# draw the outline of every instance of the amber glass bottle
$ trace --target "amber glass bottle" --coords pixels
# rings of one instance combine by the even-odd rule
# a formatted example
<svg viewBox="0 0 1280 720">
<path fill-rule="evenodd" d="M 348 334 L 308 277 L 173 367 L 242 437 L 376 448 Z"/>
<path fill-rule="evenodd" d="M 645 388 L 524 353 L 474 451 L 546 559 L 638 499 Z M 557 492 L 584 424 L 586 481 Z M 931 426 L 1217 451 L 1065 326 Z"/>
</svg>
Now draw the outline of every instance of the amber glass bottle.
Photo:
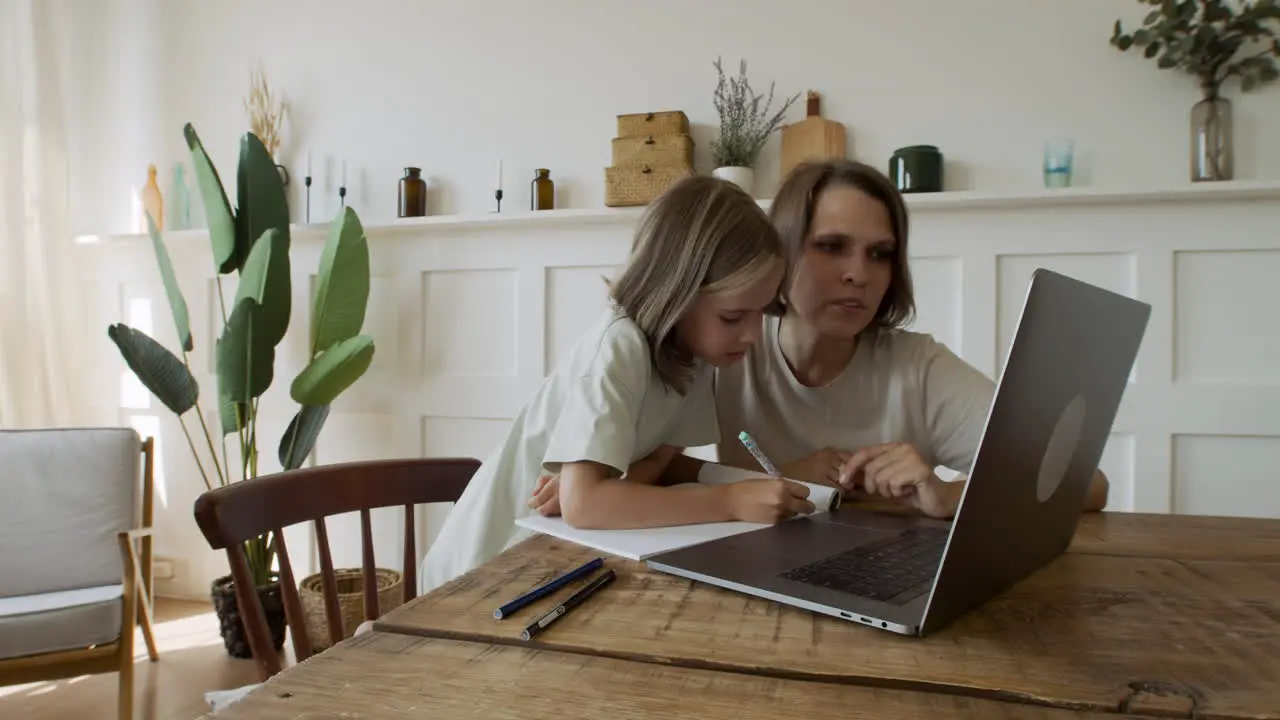
<svg viewBox="0 0 1280 720">
<path fill-rule="evenodd" d="M 549 210 L 554 208 L 554 184 L 550 178 L 548 169 L 537 169 L 535 177 L 531 185 L 531 210 Z"/>
<path fill-rule="evenodd" d="M 400 218 L 426 216 L 426 182 L 420 177 L 421 171 L 418 167 L 406 167 L 404 176 L 399 182 L 399 203 L 398 214 Z"/>
</svg>

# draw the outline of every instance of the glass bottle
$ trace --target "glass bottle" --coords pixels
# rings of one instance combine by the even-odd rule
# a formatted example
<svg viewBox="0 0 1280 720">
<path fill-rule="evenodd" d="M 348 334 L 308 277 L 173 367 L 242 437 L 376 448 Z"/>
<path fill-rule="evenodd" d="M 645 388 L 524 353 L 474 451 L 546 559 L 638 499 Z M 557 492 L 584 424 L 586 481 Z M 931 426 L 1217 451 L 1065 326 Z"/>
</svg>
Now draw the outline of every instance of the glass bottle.
<svg viewBox="0 0 1280 720">
<path fill-rule="evenodd" d="M 535 179 L 531 182 L 531 210 L 549 210 L 554 208 L 554 183 L 549 177 L 549 169 L 536 169 Z"/>
<path fill-rule="evenodd" d="M 1205 88 L 1205 97 L 1193 106 L 1191 112 L 1191 181 L 1214 181 L 1229 180 L 1233 178 L 1233 120 L 1231 103 L 1218 95 L 1216 88 Z"/>
<path fill-rule="evenodd" d="M 149 164 L 148 169 L 148 178 L 142 192 L 142 201 L 144 212 L 150 216 L 157 230 L 164 230 L 164 216 L 163 197 L 157 183 L 157 170 L 155 164 Z"/>
<path fill-rule="evenodd" d="M 407 217 L 421 217 L 426 215 L 426 185 L 424 180 L 420 177 L 421 169 L 416 167 L 405 167 L 405 176 L 399 181 L 399 201 L 398 216 L 402 218 Z"/>
<path fill-rule="evenodd" d="M 189 191 L 185 179 L 185 166 L 179 162 L 174 164 L 171 189 L 167 197 L 168 206 L 166 212 L 170 228 L 176 230 L 191 228 L 190 205 Z"/>
</svg>

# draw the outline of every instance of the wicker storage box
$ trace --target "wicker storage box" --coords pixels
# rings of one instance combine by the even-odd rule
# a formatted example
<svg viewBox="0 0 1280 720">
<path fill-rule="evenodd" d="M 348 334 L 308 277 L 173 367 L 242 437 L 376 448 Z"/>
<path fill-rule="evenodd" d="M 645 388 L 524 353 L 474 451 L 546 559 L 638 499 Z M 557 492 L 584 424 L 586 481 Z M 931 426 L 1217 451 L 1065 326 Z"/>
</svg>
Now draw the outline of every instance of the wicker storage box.
<svg viewBox="0 0 1280 720">
<path fill-rule="evenodd" d="M 694 174 L 692 166 L 684 164 L 652 165 L 642 164 L 640 165 L 617 166 L 605 168 L 605 205 L 612 207 L 646 205 L 657 197 L 671 185 L 683 178 Z"/>
<path fill-rule="evenodd" d="M 693 165 L 694 144 L 689 135 L 653 135 L 655 136 L 615 138 L 612 141 L 612 165 L 617 166 L 642 165 Z"/>
<path fill-rule="evenodd" d="M 659 112 L 628 114 L 617 116 L 617 136 L 622 138 L 635 137 L 645 137 L 663 135 L 689 135 L 689 120 L 683 111 L 663 111 Z"/>
<path fill-rule="evenodd" d="M 299 583 L 299 595 L 308 637 L 315 653 L 331 646 L 324 602 L 322 574 L 318 573 L 307 577 Z M 357 569 L 334 569 L 340 610 L 343 623 L 343 638 L 350 638 L 364 619 L 363 588 L 362 584 L 363 570 Z M 403 575 L 393 570 L 378 568 L 374 570 L 377 578 L 379 614 L 384 614 L 403 603 Z"/>
</svg>

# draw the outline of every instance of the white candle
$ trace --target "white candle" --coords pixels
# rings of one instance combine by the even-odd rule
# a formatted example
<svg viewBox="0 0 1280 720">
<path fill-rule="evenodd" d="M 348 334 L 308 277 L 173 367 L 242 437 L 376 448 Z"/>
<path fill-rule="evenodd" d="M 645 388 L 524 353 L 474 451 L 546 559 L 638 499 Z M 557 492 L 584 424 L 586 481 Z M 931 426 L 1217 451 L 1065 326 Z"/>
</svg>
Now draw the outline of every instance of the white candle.
<svg viewBox="0 0 1280 720">
<path fill-rule="evenodd" d="M 502 184 L 503 168 L 502 161 L 500 158 L 497 163 L 497 169 L 496 190 L 502 190 Z"/>
<path fill-rule="evenodd" d="M 341 174 L 342 178 L 341 183 L 342 187 L 346 187 L 347 183 L 347 163 L 344 157 L 342 161 Z"/>
</svg>

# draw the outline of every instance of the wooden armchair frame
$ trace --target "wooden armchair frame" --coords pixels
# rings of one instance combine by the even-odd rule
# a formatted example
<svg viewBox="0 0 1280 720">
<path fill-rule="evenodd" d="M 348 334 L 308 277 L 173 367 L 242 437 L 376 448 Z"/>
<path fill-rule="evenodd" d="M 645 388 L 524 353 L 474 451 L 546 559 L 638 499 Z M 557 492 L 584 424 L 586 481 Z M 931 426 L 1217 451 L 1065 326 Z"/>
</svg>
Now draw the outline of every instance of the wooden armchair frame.
<svg viewBox="0 0 1280 720">
<path fill-rule="evenodd" d="M 212 549 L 226 551 L 235 587 L 239 611 L 262 681 L 282 670 L 259 596 L 254 590 L 242 543 L 271 532 L 279 568 L 279 578 L 287 622 L 296 660 L 302 662 L 313 654 L 304 619 L 299 593 L 283 532 L 285 528 L 311 520 L 315 527 L 327 623 L 331 644 L 343 640 L 344 630 L 325 517 L 359 511 L 361 521 L 364 616 L 368 620 L 378 619 L 379 613 L 371 516 L 372 508 L 404 506 L 403 598 L 406 603 L 417 595 L 415 505 L 457 501 L 481 463 L 472 458 L 408 458 L 404 459 L 348 462 L 273 473 L 206 491 L 196 500 L 194 512 L 197 523 Z"/>
<path fill-rule="evenodd" d="M 141 444 L 143 467 L 140 526 L 117 535 L 122 564 L 123 603 L 120 635 L 117 641 L 103 645 L 0 660 L 0 677 L 6 685 L 61 679 L 92 674 L 119 673 L 119 684 L 117 710 L 119 720 L 132 720 L 134 693 L 134 629 L 140 623 L 150 662 L 156 662 L 158 658 L 153 632 L 153 577 L 154 439 L 148 436 Z"/>
</svg>

